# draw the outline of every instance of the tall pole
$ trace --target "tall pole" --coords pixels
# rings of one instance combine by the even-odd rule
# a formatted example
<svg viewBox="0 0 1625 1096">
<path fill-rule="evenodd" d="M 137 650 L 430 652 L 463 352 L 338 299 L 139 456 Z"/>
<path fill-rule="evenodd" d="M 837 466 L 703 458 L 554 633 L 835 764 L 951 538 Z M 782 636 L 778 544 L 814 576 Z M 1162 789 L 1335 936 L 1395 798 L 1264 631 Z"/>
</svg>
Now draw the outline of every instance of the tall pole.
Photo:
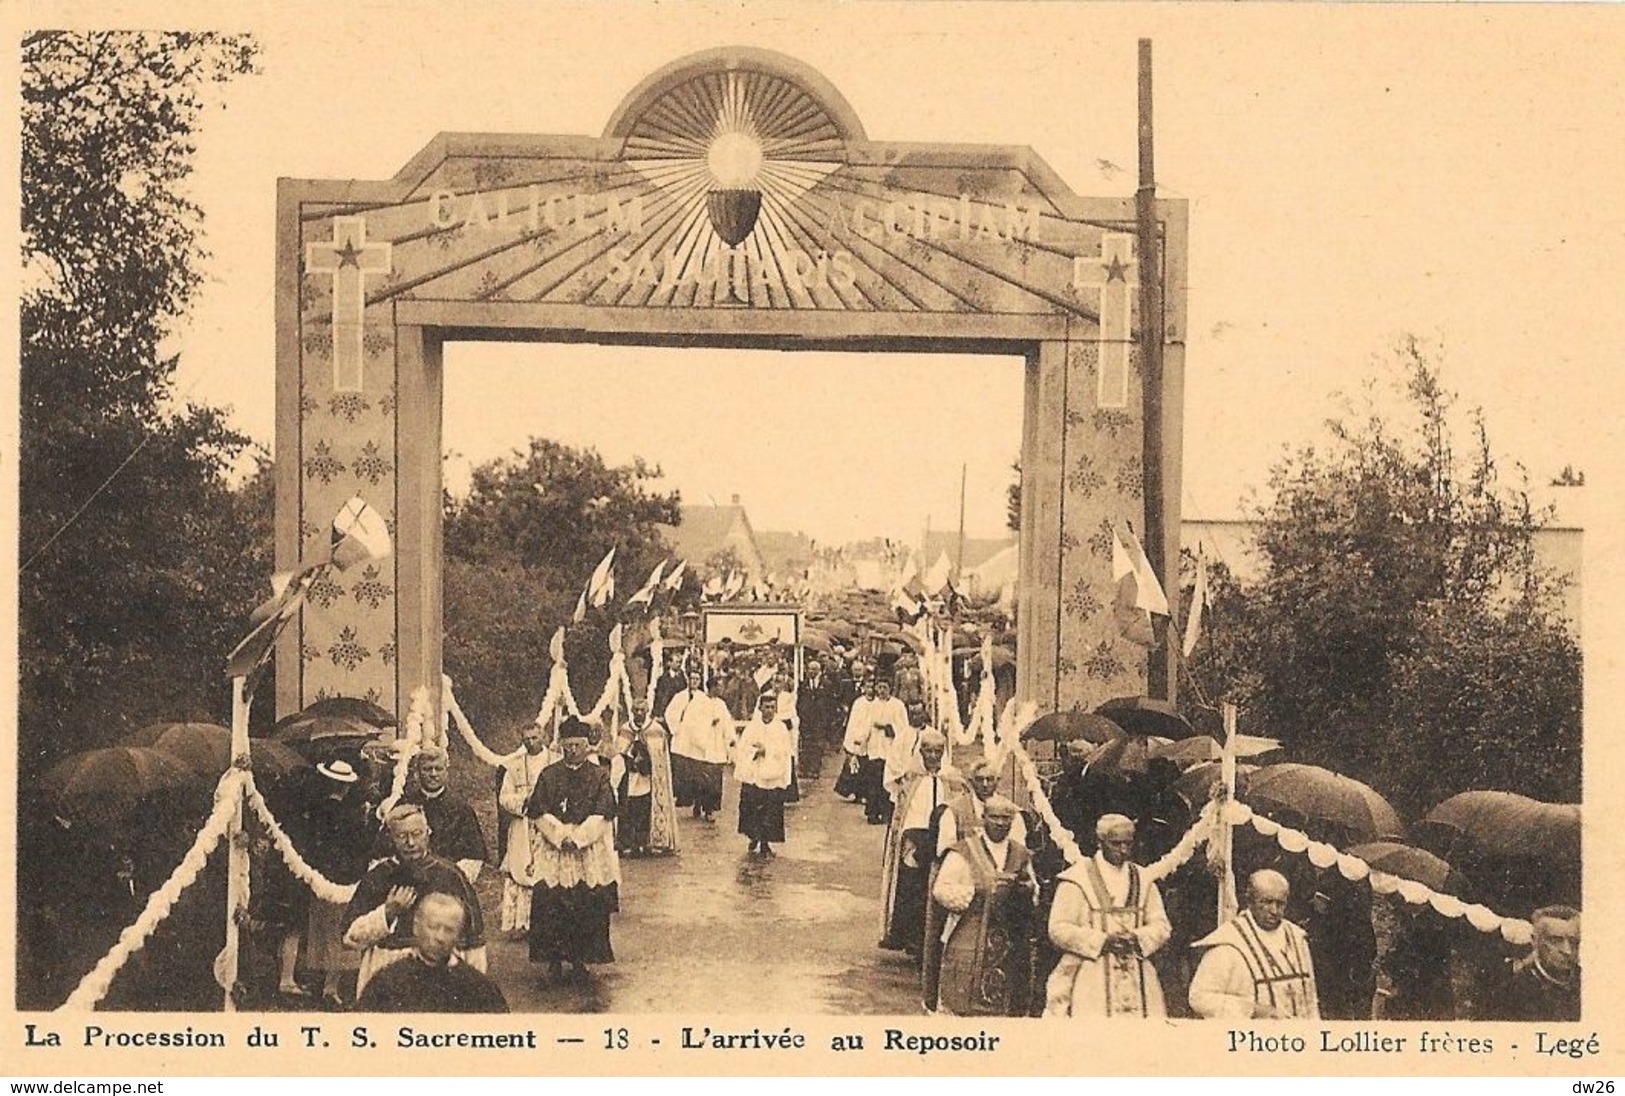
<svg viewBox="0 0 1625 1096">
<path fill-rule="evenodd" d="M 1136 194 L 1138 278 L 1140 293 L 1140 347 L 1142 362 L 1144 425 L 1142 460 L 1144 516 L 1144 541 L 1151 564 L 1165 590 L 1177 590 L 1177 584 L 1170 585 L 1174 563 L 1169 560 L 1163 484 L 1163 327 L 1160 232 L 1157 215 L 1154 165 L 1152 40 L 1140 39 L 1138 113 L 1139 182 Z M 1173 701 L 1177 679 L 1172 666 L 1174 637 L 1168 635 L 1164 647 L 1154 649 L 1148 661 L 1148 694 Z"/>
<path fill-rule="evenodd" d="M 1218 888 L 1217 923 L 1221 926 L 1237 914 L 1239 907 L 1233 859 L 1233 829 L 1225 818 L 1225 808 L 1235 799 L 1237 774 L 1236 759 L 1237 707 L 1231 703 L 1223 703 L 1221 709 L 1225 739 L 1221 759 L 1221 793 L 1217 803 L 1214 838 L 1218 845 L 1223 874 Z"/>
<path fill-rule="evenodd" d="M 236 1012 L 233 990 L 239 974 L 240 958 L 240 920 L 249 903 L 249 868 L 247 843 L 244 831 L 244 795 L 242 789 L 234 787 L 236 801 L 226 832 L 228 862 L 225 939 L 218 975 L 224 986 L 223 1011 Z M 249 701 L 246 695 L 245 677 L 239 676 L 232 679 L 231 763 L 247 758 L 250 752 L 249 729 Z"/>
<path fill-rule="evenodd" d="M 953 572 L 953 579 L 956 590 L 960 583 L 962 573 L 965 542 L 966 483 L 968 468 L 968 463 L 962 463 L 961 489 L 959 509 L 959 520 L 957 546 L 955 564 Z"/>
</svg>

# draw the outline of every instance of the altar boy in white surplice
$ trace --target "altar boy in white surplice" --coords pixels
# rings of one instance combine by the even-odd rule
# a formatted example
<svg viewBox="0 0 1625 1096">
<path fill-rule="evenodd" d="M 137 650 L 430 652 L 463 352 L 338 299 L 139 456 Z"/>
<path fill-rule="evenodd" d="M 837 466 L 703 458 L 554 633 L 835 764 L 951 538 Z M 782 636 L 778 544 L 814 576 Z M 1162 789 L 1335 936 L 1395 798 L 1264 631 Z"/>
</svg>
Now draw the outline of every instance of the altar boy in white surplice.
<svg viewBox="0 0 1625 1096">
<path fill-rule="evenodd" d="M 499 924 L 504 931 L 529 932 L 533 886 L 535 882 L 530 830 L 532 822 L 524 813 L 526 803 L 541 772 L 562 756 L 548 745 L 549 734 L 546 727 L 532 723 L 521 730 L 522 748 L 503 761 L 503 777 L 498 796 L 499 823 L 508 829 L 501 863 L 504 885 Z"/>
<path fill-rule="evenodd" d="M 1124 815 L 1107 814 L 1097 822 L 1098 852 L 1061 873 L 1049 921 L 1049 938 L 1063 954 L 1047 984 L 1045 1017 L 1162 1017 L 1166 1015 L 1163 993 L 1150 957 L 1167 942 L 1172 932 L 1157 885 L 1146 876 L 1145 869 L 1131 862 L 1136 824 Z"/>
</svg>

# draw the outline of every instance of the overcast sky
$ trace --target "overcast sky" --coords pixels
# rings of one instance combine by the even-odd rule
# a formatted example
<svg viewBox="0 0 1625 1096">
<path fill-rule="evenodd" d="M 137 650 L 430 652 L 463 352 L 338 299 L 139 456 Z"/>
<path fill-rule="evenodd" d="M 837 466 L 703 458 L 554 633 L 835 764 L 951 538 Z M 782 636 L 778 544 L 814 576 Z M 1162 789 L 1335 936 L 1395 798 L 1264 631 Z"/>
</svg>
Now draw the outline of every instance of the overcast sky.
<svg viewBox="0 0 1625 1096">
<path fill-rule="evenodd" d="M 269 447 L 273 437 L 272 220 L 275 177 L 388 178 L 440 130 L 598 134 L 622 98 L 649 72 L 693 50 L 734 43 L 782 50 L 817 68 L 844 93 L 874 139 L 1031 145 L 1079 193 L 1126 194 L 1133 190 L 1136 37 L 1155 38 L 1157 163 L 1163 194 L 1191 201 L 1186 511 L 1228 513 L 1286 445 L 1312 440 L 1336 390 L 1355 384 L 1399 332 L 1416 332 L 1447 347 L 1446 382 L 1487 411 L 1494 444 L 1541 478 L 1619 447 L 1619 428 L 1596 383 L 1621 367 L 1625 312 L 1617 303 L 1625 250 L 1620 133 L 1625 133 L 1625 13 L 1594 8 L 1373 5 L 1119 8 L 1096 5 L 798 5 L 624 5 L 612 11 L 568 5 L 283 7 L 275 18 L 228 8 L 265 41 L 264 75 L 233 84 L 200 138 L 195 194 L 208 212 L 209 283 L 182 338 L 181 390 L 233 408 L 235 423 Z M 1002 527 L 1004 483 L 1020 439 L 1020 368 L 1003 361 L 644 351 L 510 345 L 455 348 L 448 358 L 447 447 L 474 461 L 502 453 L 535 432 L 659 461 L 690 501 L 741 493 L 760 528 L 801 529 L 825 539 L 954 524 L 961 462 L 972 469 L 968 523 L 974 535 Z"/>
</svg>

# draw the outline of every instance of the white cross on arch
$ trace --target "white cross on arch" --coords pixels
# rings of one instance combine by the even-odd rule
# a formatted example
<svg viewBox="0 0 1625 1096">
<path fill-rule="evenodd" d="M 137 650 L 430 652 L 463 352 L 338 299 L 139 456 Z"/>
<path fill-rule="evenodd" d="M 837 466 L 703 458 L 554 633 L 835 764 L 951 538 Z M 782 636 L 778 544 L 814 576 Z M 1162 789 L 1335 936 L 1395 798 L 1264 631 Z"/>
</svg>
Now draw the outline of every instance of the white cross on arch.
<svg viewBox="0 0 1625 1096">
<path fill-rule="evenodd" d="M 365 218 L 361 216 L 342 216 L 333 218 L 333 237 L 331 242 L 307 243 L 306 272 L 331 274 L 333 281 L 333 387 L 337 392 L 360 392 L 363 387 L 363 318 L 365 303 L 365 275 L 385 273 L 391 270 L 391 244 L 384 242 L 366 242 Z"/>
<path fill-rule="evenodd" d="M 1072 287 L 1076 290 L 1094 288 L 1100 291 L 1099 332 L 1098 405 L 1102 408 L 1126 408 L 1131 332 L 1131 291 L 1139 286 L 1138 276 L 1139 264 L 1134 255 L 1135 235 L 1109 232 L 1102 235 L 1100 257 L 1076 256 L 1073 261 Z"/>
</svg>

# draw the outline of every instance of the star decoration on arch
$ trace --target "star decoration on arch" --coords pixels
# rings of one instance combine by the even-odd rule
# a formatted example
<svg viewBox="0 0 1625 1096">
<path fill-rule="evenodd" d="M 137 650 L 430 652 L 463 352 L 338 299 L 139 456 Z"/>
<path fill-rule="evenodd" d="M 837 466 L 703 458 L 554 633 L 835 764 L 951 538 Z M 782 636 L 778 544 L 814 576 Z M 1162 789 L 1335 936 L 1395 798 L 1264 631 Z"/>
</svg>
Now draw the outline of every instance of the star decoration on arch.
<svg viewBox="0 0 1625 1096">
<path fill-rule="evenodd" d="M 337 249 L 334 253 L 340 268 L 349 267 L 358 269 L 362 253 L 361 249 L 353 239 L 346 241 L 343 247 Z"/>
</svg>

